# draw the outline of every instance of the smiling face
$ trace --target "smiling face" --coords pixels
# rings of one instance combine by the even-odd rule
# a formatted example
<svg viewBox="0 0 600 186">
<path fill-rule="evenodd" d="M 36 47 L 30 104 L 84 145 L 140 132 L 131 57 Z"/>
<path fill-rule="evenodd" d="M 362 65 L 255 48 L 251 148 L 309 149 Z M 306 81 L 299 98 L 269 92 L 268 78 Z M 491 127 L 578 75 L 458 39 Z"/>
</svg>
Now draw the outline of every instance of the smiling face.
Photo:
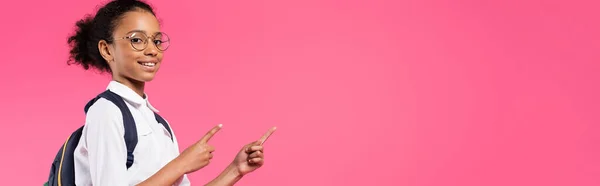
<svg viewBox="0 0 600 186">
<path fill-rule="evenodd" d="M 113 40 L 112 44 L 100 43 L 100 47 L 104 57 L 108 62 L 112 72 L 113 79 L 126 85 L 141 84 L 153 80 L 157 72 L 160 67 L 163 56 L 163 52 L 159 49 L 161 37 L 159 23 L 156 17 L 151 13 L 141 10 L 136 10 L 125 13 L 116 26 L 113 33 Z"/>
</svg>

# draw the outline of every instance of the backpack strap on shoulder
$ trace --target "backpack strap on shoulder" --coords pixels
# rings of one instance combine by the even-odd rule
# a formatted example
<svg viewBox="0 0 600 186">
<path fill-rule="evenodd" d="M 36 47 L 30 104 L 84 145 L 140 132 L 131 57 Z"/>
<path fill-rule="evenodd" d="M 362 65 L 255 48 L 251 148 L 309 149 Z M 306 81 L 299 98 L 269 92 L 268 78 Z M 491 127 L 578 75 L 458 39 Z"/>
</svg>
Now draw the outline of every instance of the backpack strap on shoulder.
<svg viewBox="0 0 600 186">
<path fill-rule="evenodd" d="M 156 119 L 158 123 L 162 124 L 163 126 L 169 133 L 172 141 L 174 141 L 173 138 L 173 134 L 168 124 L 165 119 L 160 116 L 160 115 L 155 112 L 154 114 Z"/>
<path fill-rule="evenodd" d="M 131 167 L 134 161 L 134 157 L 133 152 L 138 142 L 137 134 L 137 130 L 136 126 L 135 121 L 128 107 L 124 100 L 120 96 L 115 93 L 110 91 L 111 90 L 107 90 L 97 96 L 89 102 L 87 104 L 84 109 L 86 113 L 93 104 L 100 98 L 104 98 L 110 101 L 117 106 L 120 110 L 122 114 L 124 127 L 124 139 L 126 144 L 127 152 L 127 160 L 126 164 L 127 168 Z"/>
</svg>

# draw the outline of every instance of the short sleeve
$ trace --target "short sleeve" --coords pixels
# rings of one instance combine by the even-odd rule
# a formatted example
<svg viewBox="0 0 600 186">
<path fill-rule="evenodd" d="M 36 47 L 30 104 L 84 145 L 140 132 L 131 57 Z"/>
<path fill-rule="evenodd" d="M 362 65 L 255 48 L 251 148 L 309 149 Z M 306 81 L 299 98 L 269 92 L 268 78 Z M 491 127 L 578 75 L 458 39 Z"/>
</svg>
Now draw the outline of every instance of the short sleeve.
<svg viewBox="0 0 600 186">
<path fill-rule="evenodd" d="M 111 102 L 102 98 L 98 100 L 95 104 L 91 106 L 87 113 L 85 126 L 84 128 L 86 145 L 88 153 L 90 179 L 92 185 L 100 185 L 123 186 L 128 185 L 126 162 L 127 152 L 126 145 L 123 137 L 124 131 L 122 115 L 118 107 Z"/>
</svg>

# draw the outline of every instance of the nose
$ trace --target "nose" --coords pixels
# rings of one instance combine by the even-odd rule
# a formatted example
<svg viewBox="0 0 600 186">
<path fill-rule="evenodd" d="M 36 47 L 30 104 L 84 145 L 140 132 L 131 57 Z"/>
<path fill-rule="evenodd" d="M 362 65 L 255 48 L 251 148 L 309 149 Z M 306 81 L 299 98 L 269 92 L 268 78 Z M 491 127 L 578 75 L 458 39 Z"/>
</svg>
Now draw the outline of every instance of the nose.
<svg viewBox="0 0 600 186">
<path fill-rule="evenodd" d="M 145 50 L 144 49 L 144 54 L 147 55 L 154 56 L 158 55 L 159 52 L 157 47 L 153 42 L 149 42 L 146 44 L 148 44 Z"/>
</svg>

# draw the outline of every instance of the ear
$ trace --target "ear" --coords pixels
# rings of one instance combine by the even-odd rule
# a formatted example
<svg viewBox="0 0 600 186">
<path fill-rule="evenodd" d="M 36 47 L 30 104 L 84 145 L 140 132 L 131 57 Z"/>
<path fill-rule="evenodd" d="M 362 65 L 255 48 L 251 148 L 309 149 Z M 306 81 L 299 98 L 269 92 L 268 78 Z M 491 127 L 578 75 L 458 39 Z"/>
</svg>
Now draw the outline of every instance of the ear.
<svg viewBox="0 0 600 186">
<path fill-rule="evenodd" d="M 104 40 L 100 40 L 98 43 L 98 48 L 100 53 L 104 59 L 108 62 L 112 62 L 114 58 L 114 56 L 112 56 L 112 54 L 110 50 L 110 45 Z"/>
</svg>

